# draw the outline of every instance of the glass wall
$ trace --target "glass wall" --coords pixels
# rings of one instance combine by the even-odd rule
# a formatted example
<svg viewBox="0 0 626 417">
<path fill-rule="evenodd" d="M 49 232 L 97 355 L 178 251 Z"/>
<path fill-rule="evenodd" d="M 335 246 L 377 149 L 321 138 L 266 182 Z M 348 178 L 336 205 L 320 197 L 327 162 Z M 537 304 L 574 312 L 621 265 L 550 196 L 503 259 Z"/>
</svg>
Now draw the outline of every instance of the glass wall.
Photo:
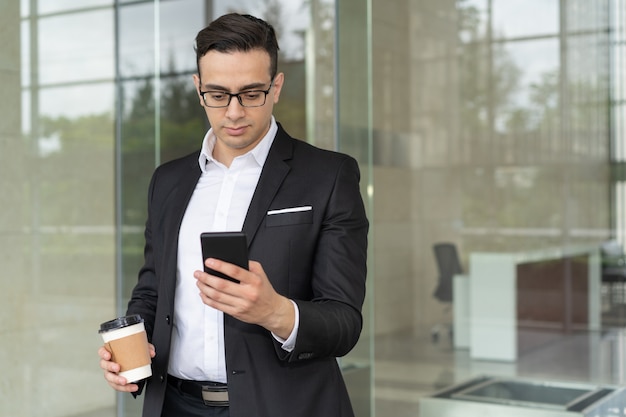
<svg viewBox="0 0 626 417">
<path fill-rule="evenodd" d="M 617 214 L 612 203 L 611 126 L 622 123 L 622 113 L 612 119 L 609 104 L 611 80 L 619 83 L 624 74 L 610 73 L 612 24 L 624 10 L 624 2 L 594 1 L 496 0 L 408 1 L 372 2 L 372 67 L 374 222 L 375 402 L 377 415 L 416 415 L 421 397 L 479 374 L 610 383 L 622 382 L 620 362 L 624 357 L 621 332 L 608 330 L 623 326 L 623 311 L 607 302 L 610 287 L 601 283 L 599 252 L 601 243 L 619 233 L 611 217 Z M 443 242 L 455 245 L 460 261 L 459 278 L 440 283 L 447 275 L 438 269 L 433 246 Z M 623 135 L 614 138 L 617 146 Z"/>
<path fill-rule="evenodd" d="M 137 416 L 142 402 L 110 391 L 97 365 L 98 324 L 123 312 L 142 260 L 147 185 L 155 166 L 197 149 L 208 126 L 190 80 L 196 68 L 192 42 L 199 28 L 229 10 L 261 15 L 276 26 L 281 47 L 280 66 L 287 78 L 275 116 L 294 137 L 356 156 L 361 166 L 362 188 L 371 223 L 366 324 L 360 344 L 341 362 L 358 417 L 418 415 L 420 398 L 479 374 L 624 385 L 626 305 L 623 286 L 602 284 L 599 246 L 610 238 L 626 244 L 624 172 L 624 0 L 313 0 L 87 0 L 79 2 L 25 0 L 0 2 L 0 156 L 0 184 L 5 208 L 0 213 L 0 294 L 6 294 L 0 308 L 0 361 L 8 365 L 0 378 L 0 416 Z M 432 247 L 443 241 L 456 245 L 462 274 L 443 287 Z"/>
<path fill-rule="evenodd" d="M 0 215 L 0 291 L 3 301 L 0 310 L 0 362 L 5 365 L 0 381 L 0 416 L 68 416 L 112 407 L 114 397 L 97 369 L 96 350 L 101 343 L 97 331 L 101 320 L 114 314 L 115 262 L 115 145 L 114 134 L 115 118 L 114 11 L 111 0 L 79 2 L 3 1 L 0 6 L 0 80 L 2 94 L 0 125 L 0 181 L 3 198 L 3 208 Z"/>
</svg>

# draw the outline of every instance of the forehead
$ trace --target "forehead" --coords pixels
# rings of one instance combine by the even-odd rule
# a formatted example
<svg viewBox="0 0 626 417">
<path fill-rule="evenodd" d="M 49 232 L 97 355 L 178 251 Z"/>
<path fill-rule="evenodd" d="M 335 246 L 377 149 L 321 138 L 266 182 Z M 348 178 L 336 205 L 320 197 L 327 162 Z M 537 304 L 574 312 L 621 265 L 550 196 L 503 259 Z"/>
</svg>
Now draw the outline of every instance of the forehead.
<svg viewBox="0 0 626 417">
<path fill-rule="evenodd" d="M 202 84 L 214 84 L 234 88 L 256 82 L 269 83 L 270 79 L 270 58 L 268 53 L 262 50 L 255 49 L 250 51 L 244 52 L 238 51 L 226 53 L 215 51 L 210 51 L 199 60 L 199 73 Z"/>
</svg>

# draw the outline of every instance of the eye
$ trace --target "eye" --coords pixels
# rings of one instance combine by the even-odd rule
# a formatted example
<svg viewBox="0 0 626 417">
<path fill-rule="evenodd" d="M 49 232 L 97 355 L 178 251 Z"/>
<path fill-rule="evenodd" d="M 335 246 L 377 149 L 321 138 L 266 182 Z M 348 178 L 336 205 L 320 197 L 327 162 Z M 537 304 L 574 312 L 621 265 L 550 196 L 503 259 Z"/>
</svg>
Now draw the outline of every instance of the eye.
<svg viewBox="0 0 626 417">
<path fill-rule="evenodd" d="M 261 94 L 261 92 L 257 91 L 251 91 L 243 93 L 243 97 L 248 100 L 254 100 L 259 98 Z"/>
<path fill-rule="evenodd" d="M 209 95 L 212 100 L 217 101 L 221 101 L 227 98 L 226 94 L 218 92 L 208 92 Z"/>
</svg>

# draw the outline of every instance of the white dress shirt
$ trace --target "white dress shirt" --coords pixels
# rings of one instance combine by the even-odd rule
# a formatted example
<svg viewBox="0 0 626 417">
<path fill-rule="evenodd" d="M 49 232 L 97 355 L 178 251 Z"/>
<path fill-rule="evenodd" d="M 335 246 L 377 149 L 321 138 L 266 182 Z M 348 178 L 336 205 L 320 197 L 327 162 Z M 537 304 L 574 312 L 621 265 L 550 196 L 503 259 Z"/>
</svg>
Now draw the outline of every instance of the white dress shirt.
<svg viewBox="0 0 626 417">
<path fill-rule="evenodd" d="M 200 298 L 196 280 L 193 276 L 194 271 L 204 269 L 199 235 L 204 232 L 241 231 L 247 212 L 264 164 L 277 131 L 277 124 L 272 116 L 270 130 L 254 149 L 243 155 L 236 157 L 228 168 L 212 158 L 212 153 L 216 140 L 212 129 L 208 131 L 203 141 L 199 162 L 202 173 L 184 215 L 179 233 L 177 277 L 172 338 L 168 373 L 181 379 L 222 382 L 227 382 L 224 348 L 224 336 L 223 313 L 204 304 Z M 295 344 L 299 320 L 298 308 L 292 301 L 296 310 L 296 324 L 288 340 L 283 340 L 274 335 L 284 349 L 291 352 Z"/>
</svg>

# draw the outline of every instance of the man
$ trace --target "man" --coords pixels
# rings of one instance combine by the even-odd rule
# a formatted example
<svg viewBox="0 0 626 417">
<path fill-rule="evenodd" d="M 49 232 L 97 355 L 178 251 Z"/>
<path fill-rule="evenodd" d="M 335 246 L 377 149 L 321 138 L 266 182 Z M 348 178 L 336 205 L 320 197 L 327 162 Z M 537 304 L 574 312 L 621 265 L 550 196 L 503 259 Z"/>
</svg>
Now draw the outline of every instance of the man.
<svg viewBox="0 0 626 417">
<path fill-rule="evenodd" d="M 346 354 L 355 346 L 362 328 L 361 310 L 365 295 L 366 253 L 368 224 L 359 190 L 359 172 L 356 160 L 343 154 L 322 150 L 290 137 L 271 115 L 284 83 L 284 73 L 277 73 L 278 46 L 273 28 L 264 21 L 248 15 L 228 14 L 214 21 L 196 36 L 197 74 L 193 77 L 200 101 L 212 127 L 204 138 L 201 151 L 158 167 L 150 183 L 146 231 L 145 260 L 128 306 L 128 314 L 140 314 L 145 320 L 153 358 L 153 375 L 146 381 L 143 416 L 318 417 L 353 416 L 353 412 L 336 358 Z M 237 283 L 204 273 L 199 234 L 208 231 L 243 231 L 247 237 L 250 261 L 249 270 L 215 259 L 204 260 L 206 266 L 241 281 Z M 107 382 L 117 390 L 139 394 L 145 382 L 131 383 L 118 375 L 119 367 L 104 348 L 98 349 Z"/>
</svg>

